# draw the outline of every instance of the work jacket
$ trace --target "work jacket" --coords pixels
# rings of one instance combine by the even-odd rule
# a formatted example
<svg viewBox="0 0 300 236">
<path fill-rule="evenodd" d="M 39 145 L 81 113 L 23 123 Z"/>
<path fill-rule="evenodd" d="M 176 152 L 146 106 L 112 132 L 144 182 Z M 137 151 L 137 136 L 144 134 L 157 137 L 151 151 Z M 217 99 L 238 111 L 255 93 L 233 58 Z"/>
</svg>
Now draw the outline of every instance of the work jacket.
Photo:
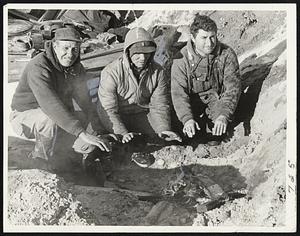
<svg viewBox="0 0 300 236">
<path fill-rule="evenodd" d="M 59 126 L 69 133 L 78 136 L 84 129 L 83 125 L 80 122 L 73 114 L 74 110 L 73 99 L 88 116 L 88 120 L 93 120 L 93 128 L 96 129 L 100 127 L 95 118 L 97 114 L 90 100 L 88 93 L 85 70 L 81 63 L 79 57 L 71 67 L 67 68 L 61 66 L 52 47 L 52 43 L 50 42 L 46 46 L 46 50 L 38 55 L 29 62 L 23 72 L 20 80 L 13 97 L 11 106 L 12 110 L 23 111 L 33 109 L 40 107 L 45 114 Z"/>
<path fill-rule="evenodd" d="M 124 46 L 124 51 L 123 56 L 106 66 L 102 72 L 98 92 L 99 100 L 103 109 L 111 123 L 114 133 L 123 135 L 129 132 L 120 117 L 148 111 L 153 123 L 153 127 L 156 133 L 167 130 L 170 130 L 170 104 L 171 100 L 170 93 L 170 84 L 167 76 L 165 76 L 165 72 L 159 64 L 155 63 L 152 56 L 145 68 L 140 74 L 138 79 L 135 77 L 129 57 L 128 49 L 133 43 L 144 41 L 150 41 L 154 42 L 153 39 L 146 35 L 141 31 L 131 37 L 127 37 Z"/>
<path fill-rule="evenodd" d="M 171 71 L 171 89 L 172 101 L 177 115 L 180 121 L 184 124 L 189 120 L 194 118 L 192 106 L 199 106 L 202 104 L 194 104 L 193 99 L 198 98 L 204 104 L 210 107 L 210 102 L 214 101 L 214 108 L 209 110 L 208 118 L 215 120 L 219 115 L 223 115 L 230 121 L 235 110 L 241 93 L 241 81 L 238 62 L 236 54 L 230 47 L 222 43 L 218 42 L 213 52 L 205 58 L 196 53 L 191 39 L 183 49 L 175 56 Z"/>
</svg>

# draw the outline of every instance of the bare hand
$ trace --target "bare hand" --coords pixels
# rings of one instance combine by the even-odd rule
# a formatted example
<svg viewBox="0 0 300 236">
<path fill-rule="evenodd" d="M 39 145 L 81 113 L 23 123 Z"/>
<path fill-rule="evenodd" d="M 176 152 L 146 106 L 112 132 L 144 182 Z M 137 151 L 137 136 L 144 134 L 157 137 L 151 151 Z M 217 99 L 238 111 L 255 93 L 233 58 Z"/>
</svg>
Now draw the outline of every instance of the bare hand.
<svg viewBox="0 0 300 236">
<path fill-rule="evenodd" d="M 158 134 L 158 136 L 166 141 L 175 141 L 182 142 L 182 138 L 176 133 L 172 131 L 162 131 L 162 132 Z"/>
<path fill-rule="evenodd" d="M 101 135 L 98 136 L 92 135 L 84 131 L 80 133 L 79 138 L 80 138 L 87 143 L 94 145 L 100 148 L 100 150 L 108 152 L 112 151 L 111 150 L 111 146 L 106 138 L 101 137 Z"/>
<path fill-rule="evenodd" d="M 226 133 L 227 126 L 228 122 L 226 117 L 222 115 L 221 115 L 215 120 L 213 129 L 212 130 L 212 134 L 214 135 L 221 136 L 221 135 Z"/>
<path fill-rule="evenodd" d="M 123 134 L 122 143 L 127 143 L 131 141 L 135 136 L 141 135 L 141 133 L 137 133 L 132 132 L 128 133 L 124 135 Z"/>
<path fill-rule="evenodd" d="M 200 126 L 199 125 L 194 119 L 191 119 L 189 120 L 184 124 L 183 133 L 187 135 L 190 139 L 191 138 L 196 134 L 196 130 L 200 130 Z"/>
</svg>

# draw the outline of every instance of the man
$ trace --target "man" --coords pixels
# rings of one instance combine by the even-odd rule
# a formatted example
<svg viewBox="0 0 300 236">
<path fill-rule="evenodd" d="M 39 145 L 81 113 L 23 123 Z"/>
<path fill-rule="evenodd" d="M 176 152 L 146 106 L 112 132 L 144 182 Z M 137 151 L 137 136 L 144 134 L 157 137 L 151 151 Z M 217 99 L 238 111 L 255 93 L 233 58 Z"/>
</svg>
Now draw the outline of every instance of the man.
<svg viewBox="0 0 300 236">
<path fill-rule="evenodd" d="M 151 138 L 159 137 L 167 141 L 176 140 L 181 141 L 180 137 L 175 133 L 171 131 L 170 108 L 170 91 L 168 78 L 165 74 L 165 72 L 158 64 L 154 62 L 153 57 L 156 50 L 156 45 L 150 34 L 144 28 L 134 28 L 129 31 L 125 38 L 123 57 L 116 60 L 110 64 L 102 71 L 101 76 L 98 93 L 99 99 L 99 113 L 105 127 L 108 131 L 122 136 L 122 142 L 127 143 L 140 134 L 144 134 Z"/>
<path fill-rule="evenodd" d="M 191 34 L 191 38 L 185 47 L 181 50 L 180 55 L 176 56 L 173 63 L 171 71 L 171 92 L 174 108 L 179 119 L 183 125 L 183 131 L 190 139 L 200 130 L 208 132 L 208 145 L 219 145 L 228 130 L 228 125 L 232 120 L 241 92 L 241 82 L 237 57 L 234 51 L 228 46 L 218 41 L 217 36 L 217 27 L 214 21 L 207 16 L 197 14 L 190 28 Z"/>
<path fill-rule="evenodd" d="M 49 166 L 49 162 L 52 158 L 57 130 L 58 126 L 68 133 L 75 136 L 79 139 L 83 149 L 94 149 L 90 147 L 97 147 L 103 151 L 109 152 L 110 148 L 108 142 L 105 138 L 96 135 L 95 131 L 99 130 L 98 116 L 89 99 L 84 68 L 80 62 L 80 47 L 81 43 L 80 34 L 73 28 L 61 28 L 56 30 L 54 40 L 46 45 L 45 52 L 42 52 L 30 61 L 24 70 L 13 98 L 11 106 L 12 110 L 10 117 L 11 124 L 16 133 L 23 137 L 36 139 L 35 149 L 28 156 L 36 163 L 47 163 L 43 166 Z M 88 116 L 86 120 L 91 122 L 93 130 L 86 131 L 84 122 L 75 116 L 73 102 L 75 101 Z M 75 149 L 79 150 L 82 148 L 75 145 Z"/>
</svg>

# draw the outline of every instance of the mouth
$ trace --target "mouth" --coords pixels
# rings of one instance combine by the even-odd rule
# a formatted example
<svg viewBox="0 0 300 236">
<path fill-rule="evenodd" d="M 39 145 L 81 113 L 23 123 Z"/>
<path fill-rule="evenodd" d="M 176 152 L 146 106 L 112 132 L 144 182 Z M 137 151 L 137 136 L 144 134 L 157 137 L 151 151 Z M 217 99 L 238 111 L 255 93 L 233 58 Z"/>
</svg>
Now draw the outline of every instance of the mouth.
<svg viewBox="0 0 300 236">
<path fill-rule="evenodd" d="M 206 50 L 214 50 L 215 46 L 216 45 L 212 45 L 214 46 L 206 47 Z"/>
<path fill-rule="evenodd" d="M 145 62 L 138 62 L 137 65 L 140 66 L 144 66 L 145 64 Z"/>
</svg>

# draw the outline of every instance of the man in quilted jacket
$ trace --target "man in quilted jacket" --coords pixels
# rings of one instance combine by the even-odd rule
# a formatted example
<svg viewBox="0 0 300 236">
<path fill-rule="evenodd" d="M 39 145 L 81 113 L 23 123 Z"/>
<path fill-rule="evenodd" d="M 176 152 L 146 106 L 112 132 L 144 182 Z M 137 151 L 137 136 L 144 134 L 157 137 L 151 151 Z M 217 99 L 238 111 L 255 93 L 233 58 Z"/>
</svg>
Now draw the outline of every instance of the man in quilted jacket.
<svg viewBox="0 0 300 236">
<path fill-rule="evenodd" d="M 173 104 L 178 118 L 181 122 L 183 126 L 183 133 L 190 138 L 194 137 L 201 129 L 206 135 L 207 139 L 209 145 L 218 145 L 226 135 L 230 121 L 231 123 L 241 92 L 241 83 L 238 60 L 236 55 L 232 48 L 218 41 L 217 36 L 217 27 L 215 22 L 207 16 L 197 14 L 190 28 L 191 37 L 187 44 L 174 59 L 171 71 L 171 92 Z"/>
<path fill-rule="evenodd" d="M 102 71 L 101 76 L 98 93 L 99 99 L 98 109 L 101 120 L 107 131 L 120 135 L 123 143 L 128 143 L 136 136 L 142 134 L 152 139 L 158 137 L 167 141 L 176 139 L 180 140 L 179 136 L 171 130 L 170 109 L 171 98 L 170 93 L 170 84 L 169 80 L 161 66 L 154 61 L 153 57 L 156 50 L 156 45 L 150 34 L 145 29 L 137 27 L 130 30 L 125 37 L 124 50 L 123 56 L 111 63 Z"/>
</svg>

